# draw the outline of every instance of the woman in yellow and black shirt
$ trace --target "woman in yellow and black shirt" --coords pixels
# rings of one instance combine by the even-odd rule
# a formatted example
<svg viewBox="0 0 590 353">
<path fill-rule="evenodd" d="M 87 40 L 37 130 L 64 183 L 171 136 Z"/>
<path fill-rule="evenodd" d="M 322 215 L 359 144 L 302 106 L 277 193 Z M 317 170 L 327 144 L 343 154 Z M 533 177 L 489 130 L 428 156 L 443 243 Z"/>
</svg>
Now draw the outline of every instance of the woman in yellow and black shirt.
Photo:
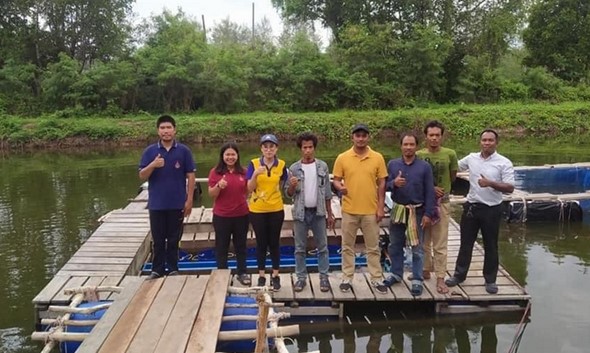
<svg viewBox="0 0 590 353">
<path fill-rule="evenodd" d="M 280 234 L 284 217 L 284 208 L 281 191 L 285 182 L 288 178 L 288 173 L 285 162 L 276 156 L 278 149 L 278 140 L 275 135 L 267 134 L 260 139 L 262 156 L 251 161 L 246 174 L 248 181 L 250 220 L 256 236 L 257 252 L 257 264 L 259 273 L 258 286 L 266 286 L 265 270 L 267 249 L 269 250 L 272 264 L 272 271 L 271 284 L 274 291 L 278 291 L 280 287 L 279 267 L 280 263 L 280 250 L 279 246 Z"/>
</svg>

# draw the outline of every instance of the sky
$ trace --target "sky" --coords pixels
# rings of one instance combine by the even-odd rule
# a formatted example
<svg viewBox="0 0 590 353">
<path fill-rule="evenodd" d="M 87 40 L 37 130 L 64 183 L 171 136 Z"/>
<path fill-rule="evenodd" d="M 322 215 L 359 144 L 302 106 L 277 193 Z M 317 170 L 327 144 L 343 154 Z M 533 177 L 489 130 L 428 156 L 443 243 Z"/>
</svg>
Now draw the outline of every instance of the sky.
<svg viewBox="0 0 590 353">
<path fill-rule="evenodd" d="M 251 27 L 252 11 L 252 4 L 254 1 L 255 7 L 255 20 L 257 24 L 265 17 L 268 19 L 273 29 L 273 35 L 278 36 L 282 31 L 282 22 L 278 13 L 273 7 L 270 0 L 168 0 L 164 1 L 160 0 L 136 0 L 134 5 L 133 10 L 140 18 L 144 18 L 162 13 L 162 9 L 166 8 L 174 13 L 179 7 L 189 16 L 201 23 L 201 16 L 204 15 L 206 28 L 210 29 L 224 19 L 229 17 L 232 22 Z"/>
</svg>

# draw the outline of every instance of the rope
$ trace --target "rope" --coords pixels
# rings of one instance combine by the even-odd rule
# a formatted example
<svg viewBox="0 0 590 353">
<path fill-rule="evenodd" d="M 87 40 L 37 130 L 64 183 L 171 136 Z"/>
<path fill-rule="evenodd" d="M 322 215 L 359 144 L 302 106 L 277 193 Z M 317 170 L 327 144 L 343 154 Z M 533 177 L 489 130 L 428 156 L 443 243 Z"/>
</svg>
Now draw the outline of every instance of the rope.
<svg viewBox="0 0 590 353">
<path fill-rule="evenodd" d="M 524 331 L 528 323 L 526 320 L 527 317 L 531 307 L 531 302 L 528 302 L 522 317 L 520 321 L 512 343 L 508 351 L 508 353 L 517 353 L 518 351 L 519 346 L 524 333 Z"/>
</svg>

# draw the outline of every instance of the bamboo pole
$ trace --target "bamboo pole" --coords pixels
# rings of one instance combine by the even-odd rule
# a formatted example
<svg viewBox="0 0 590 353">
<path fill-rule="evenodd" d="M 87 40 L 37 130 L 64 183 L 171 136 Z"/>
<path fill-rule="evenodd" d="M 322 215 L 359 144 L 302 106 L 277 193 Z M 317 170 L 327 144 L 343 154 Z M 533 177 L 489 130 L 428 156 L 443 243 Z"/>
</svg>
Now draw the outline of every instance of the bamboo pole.
<svg viewBox="0 0 590 353">
<path fill-rule="evenodd" d="M 257 339 L 260 335 L 260 330 L 256 329 L 251 330 L 223 331 L 218 332 L 218 341 L 231 341 L 240 340 Z M 282 326 L 274 328 L 269 328 L 263 332 L 267 338 L 271 338 L 294 335 L 298 335 L 300 331 L 299 329 L 299 325 L 290 325 L 286 326 Z M 266 342 L 266 338 L 264 341 Z"/>
<path fill-rule="evenodd" d="M 72 295 L 80 293 L 85 293 L 89 291 L 104 292 L 111 292 L 120 293 L 122 288 L 123 287 L 113 286 L 83 286 L 85 287 L 81 287 L 64 289 L 64 294 L 68 295 Z"/>
<path fill-rule="evenodd" d="M 256 335 L 256 344 L 254 353 L 259 353 L 268 352 L 269 349 L 267 339 L 267 324 L 269 311 L 270 307 L 268 304 L 272 302 L 268 293 L 259 293 L 256 299 L 259 306 Z"/>
<path fill-rule="evenodd" d="M 111 302 L 103 304 L 97 305 L 93 307 L 82 308 L 65 306 L 49 306 L 48 311 L 73 314 L 74 313 L 87 315 L 103 309 L 108 309 L 112 304 Z"/>
<path fill-rule="evenodd" d="M 90 333 L 77 333 L 56 331 L 54 332 L 34 332 L 31 337 L 34 340 L 44 341 L 45 340 L 52 340 L 49 342 L 61 341 L 59 342 L 66 341 L 73 341 L 82 342 Z"/>
<path fill-rule="evenodd" d="M 92 326 L 97 324 L 99 320 L 70 320 L 64 321 L 60 319 L 41 319 L 41 325 L 53 326 L 62 324 L 68 326 Z"/>
<path fill-rule="evenodd" d="M 55 346 L 56 342 L 50 335 L 40 340 L 45 340 L 45 341 L 49 340 L 44 347 L 41 353 L 50 353 Z M 76 307 L 82 303 L 84 299 L 85 295 L 82 293 L 78 293 L 73 297 L 71 302 L 69 306 L 72 307 Z M 56 334 L 63 333 L 63 326 L 59 326 L 52 332 L 48 332 L 51 334 Z M 61 319 L 62 321 L 66 321 L 70 319 L 71 313 L 66 313 Z M 35 335 L 39 332 L 34 332 L 31 337 L 35 341 Z"/>
</svg>

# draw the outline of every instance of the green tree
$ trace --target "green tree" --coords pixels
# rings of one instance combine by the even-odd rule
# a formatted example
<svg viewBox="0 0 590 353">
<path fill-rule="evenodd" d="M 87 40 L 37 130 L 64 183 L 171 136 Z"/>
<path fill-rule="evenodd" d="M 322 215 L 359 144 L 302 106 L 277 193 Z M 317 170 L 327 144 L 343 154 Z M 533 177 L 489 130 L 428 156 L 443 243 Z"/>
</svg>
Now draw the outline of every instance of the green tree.
<svg viewBox="0 0 590 353">
<path fill-rule="evenodd" d="M 528 28 L 524 32 L 523 39 L 530 54 L 525 61 L 529 66 L 540 66 L 545 67 L 554 75 L 564 80 L 571 82 L 587 81 L 590 73 L 590 2 L 581 0 L 541 0 L 532 5 Z"/>
<path fill-rule="evenodd" d="M 149 94 L 142 102 L 146 105 L 156 104 L 150 107 L 154 109 L 191 111 L 197 102 L 202 100 L 199 79 L 199 75 L 202 71 L 207 49 L 203 34 L 198 28 L 198 24 L 186 17 L 181 11 L 174 15 L 168 12 L 152 18 L 153 30 L 146 35 L 147 39 L 146 44 L 138 50 L 137 55 L 143 75 L 144 82 L 148 87 Z M 157 103 L 147 103 L 145 99 L 151 101 Z"/>
<path fill-rule="evenodd" d="M 80 94 L 75 88 L 76 83 L 80 80 L 81 76 L 80 71 L 80 64 L 75 60 L 64 53 L 60 53 L 58 62 L 49 65 L 42 78 L 42 85 L 46 107 L 61 110 L 67 108 L 75 107 L 78 101 Z"/>
</svg>

